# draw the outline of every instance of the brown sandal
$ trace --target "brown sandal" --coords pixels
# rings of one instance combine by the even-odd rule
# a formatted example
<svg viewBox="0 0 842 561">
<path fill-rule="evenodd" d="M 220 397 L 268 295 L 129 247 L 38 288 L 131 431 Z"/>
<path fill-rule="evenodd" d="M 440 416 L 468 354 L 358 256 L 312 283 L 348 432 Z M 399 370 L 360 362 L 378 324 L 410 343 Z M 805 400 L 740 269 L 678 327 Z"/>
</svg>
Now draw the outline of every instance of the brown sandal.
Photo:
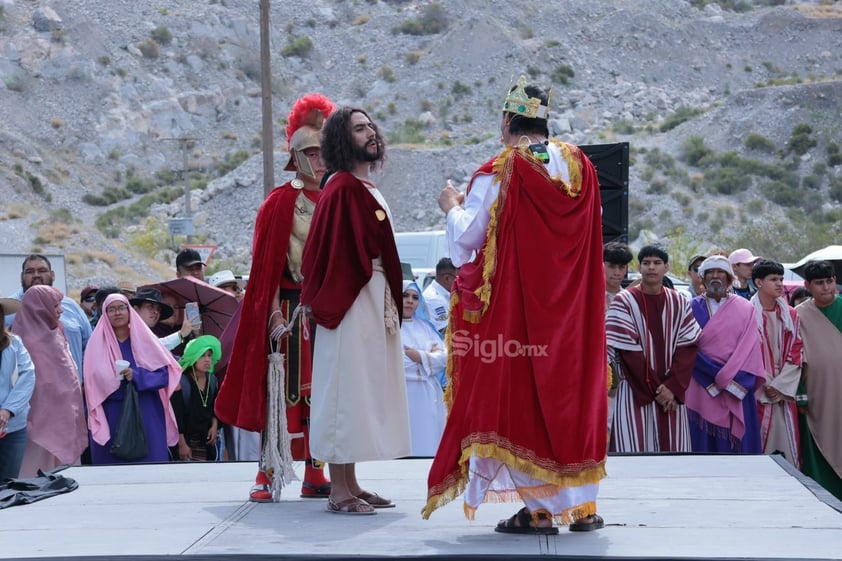
<svg viewBox="0 0 842 561">
<path fill-rule="evenodd" d="M 374 508 L 390 508 L 395 507 L 395 503 L 390 500 L 380 496 L 376 493 L 364 491 L 356 497 L 361 499 Z"/>
<path fill-rule="evenodd" d="M 326 508 L 327 512 L 338 514 L 353 515 L 374 515 L 376 512 L 373 507 L 363 500 L 356 497 L 351 498 L 337 503 L 332 498 L 328 498 L 328 503 Z"/>
</svg>

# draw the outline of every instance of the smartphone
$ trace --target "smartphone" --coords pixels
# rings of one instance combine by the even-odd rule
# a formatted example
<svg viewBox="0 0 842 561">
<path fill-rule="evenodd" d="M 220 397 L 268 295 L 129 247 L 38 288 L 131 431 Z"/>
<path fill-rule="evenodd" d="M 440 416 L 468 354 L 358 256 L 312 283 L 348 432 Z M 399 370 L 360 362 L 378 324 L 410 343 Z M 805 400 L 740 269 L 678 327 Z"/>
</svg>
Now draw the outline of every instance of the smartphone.
<svg viewBox="0 0 842 561">
<path fill-rule="evenodd" d="M 201 321 L 198 303 L 194 302 L 189 302 L 185 304 L 185 310 L 189 321 L 194 324 L 199 323 Z"/>
</svg>

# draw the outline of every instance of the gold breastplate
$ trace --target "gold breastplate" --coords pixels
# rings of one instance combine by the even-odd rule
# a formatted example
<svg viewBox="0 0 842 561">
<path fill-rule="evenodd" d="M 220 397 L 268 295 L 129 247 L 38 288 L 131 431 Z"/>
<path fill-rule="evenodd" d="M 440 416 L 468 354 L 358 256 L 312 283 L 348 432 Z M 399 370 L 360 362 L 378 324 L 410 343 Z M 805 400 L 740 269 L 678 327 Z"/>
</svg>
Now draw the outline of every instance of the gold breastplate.
<svg viewBox="0 0 842 561">
<path fill-rule="evenodd" d="M 316 205 L 302 191 L 297 197 L 295 202 L 289 246 L 287 254 L 287 269 L 292 279 L 297 283 L 302 283 L 303 277 L 300 272 L 304 245 L 305 244 Z"/>
</svg>

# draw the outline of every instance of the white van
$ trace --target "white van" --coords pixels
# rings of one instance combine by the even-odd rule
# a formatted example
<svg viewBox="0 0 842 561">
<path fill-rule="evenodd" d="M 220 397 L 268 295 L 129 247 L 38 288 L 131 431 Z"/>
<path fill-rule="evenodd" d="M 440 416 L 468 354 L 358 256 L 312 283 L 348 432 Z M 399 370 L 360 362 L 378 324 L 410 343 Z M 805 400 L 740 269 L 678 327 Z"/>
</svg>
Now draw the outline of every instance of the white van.
<svg viewBox="0 0 842 561">
<path fill-rule="evenodd" d="M 446 242 L 446 233 L 443 229 L 435 231 L 411 232 L 396 233 L 395 238 L 400 261 L 411 265 L 416 279 L 421 285 L 422 290 L 435 276 L 435 268 L 439 260 L 444 257 L 449 257 L 449 252 Z"/>
</svg>

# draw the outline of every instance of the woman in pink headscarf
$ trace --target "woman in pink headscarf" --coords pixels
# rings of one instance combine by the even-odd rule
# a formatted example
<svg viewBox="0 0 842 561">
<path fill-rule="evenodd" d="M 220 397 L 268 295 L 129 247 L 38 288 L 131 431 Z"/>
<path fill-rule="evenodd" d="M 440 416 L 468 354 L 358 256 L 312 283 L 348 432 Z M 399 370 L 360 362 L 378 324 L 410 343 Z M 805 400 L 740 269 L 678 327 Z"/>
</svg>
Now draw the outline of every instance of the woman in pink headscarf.
<svg viewBox="0 0 842 561">
<path fill-rule="evenodd" d="M 60 320 L 63 294 L 52 286 L 36 285 L 26 290 L 23 296 L 20 310 L 14 319 L 14 331 L 20 337 L 31 356 L 36 372 L 34 392 L 30 401 L 31 408 L 28 420 L 28 438 L 20 473 L 20 477 L 35 477 L 38 470 L 49 471 L 62 464 L 78 464 L 82 453 L 87 446 L 87 435 L 83 399 L 76 365 L 72 357 Z"/>
<path fill-rule="evenodd" d="M 147 456 L 132 462 L 169 462 L 168 446 L 177 445 L 179 433 L 170 399 L 180 380 L 182 370 L 170 352 L 164 347 L 123 295 L 111 294 L 105 300 L 102 306 L 103 314 L 92 334 L 85 351 L 84 364 L 85 393 L 88 405 L 92 463 L 97 464 L 128 463 L 110 454 L 112 437 L 116 432 L 121 413 L 127 383 L 132 380 L 137 390 L 149 450 Z M 130 367 L 118 375 L 115 370 L 115 360 L 129 361 Z"/>
</svg>

